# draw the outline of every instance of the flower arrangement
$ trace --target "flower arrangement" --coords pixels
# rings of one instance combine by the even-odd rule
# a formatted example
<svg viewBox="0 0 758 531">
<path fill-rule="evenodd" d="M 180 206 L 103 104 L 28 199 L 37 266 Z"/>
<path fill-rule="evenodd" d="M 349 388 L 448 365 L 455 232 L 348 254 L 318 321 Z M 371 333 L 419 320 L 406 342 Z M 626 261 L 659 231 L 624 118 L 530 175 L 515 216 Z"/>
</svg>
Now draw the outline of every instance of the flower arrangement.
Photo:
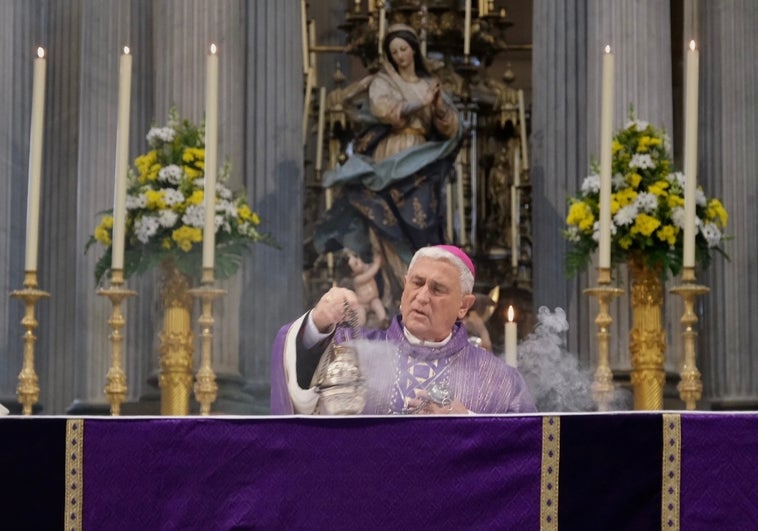
<svg viewBox="0 0 758 531">
<path fill-rule="evenodd" d="M 124 255 L 124 277 L 144 272 L 167 259 L 172 259 L 179 270 L 197 278 L 201 270 L 204 220 L 204 171 L 205 157 L 203 124 L 198 126 L 180 117 L 176 109 L 171 108 L 166 126 L 150 128 L 146 138 L 150 149 L 135 159 L 136 172 L 129 168 L 126 204 L 126 231 Z M 215 277 L 227 278 L 236 272 L 241 263 L 243 252 L 256 242 L 277 246 L 269 236 L 259 231 L 260 217 L 249 207 L 244 191 L 233 193 L 224 183 L 229 178 L 230 166 L 226 162 L 219 172 L 216 188 L 216 200 Z M 113 219 L 112 209 L 101 213 L 102 217 L 86 245 L 86 251 L 97 242 L 107 248 L 96 264 L 95 274 L 98 284 L 111 269 Z"/>
<path fill-rule="evenodd" d="M 669 139 L 664 131 L 632 116 L 626 126 L 615 134 L 612 144 L 611 227 L 611 265 L 627 261 L 634 254 L 643 255 L 648 266 L 661 265 L 665 277 L 669 272 L 676 276 L 681 269 L 684 227 L 684 191 L 685 177 L 682 173 L 674 171 L 670 153 Z M 569 199 L 569 207 L 564 235 L 572 245 L 567 255 L 566 269 L 569 276 L 586 269 L 598 244 L 599 234 L 599 203 L 600 181 L 596 163 L 592 163 L 593 173 L 584 179 L 579 195 Z M 717 198 L 707 198 L 699 186 L 696 195 L 696 232 L 695 241 L 696 263 L 705 269 L 709 266 L 712 252 L 717 252 L 728 258 L 722 249 L 728 218 L 727 211 Z"/>
</svg>

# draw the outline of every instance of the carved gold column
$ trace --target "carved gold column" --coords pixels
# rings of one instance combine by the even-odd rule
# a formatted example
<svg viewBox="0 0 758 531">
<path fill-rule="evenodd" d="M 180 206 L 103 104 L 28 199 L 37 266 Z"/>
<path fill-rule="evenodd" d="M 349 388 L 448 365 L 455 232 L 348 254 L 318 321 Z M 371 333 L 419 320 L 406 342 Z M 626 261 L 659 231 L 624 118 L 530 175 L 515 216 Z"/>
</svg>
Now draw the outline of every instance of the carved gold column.
<svg viewBox="0 0 758 531">
<path fill-rule="evenodd" d="M 671 289 L 671 292 L 681 296 L 684 303 L 684 312 L 681 318 L 681 322 L 684 328 L 682 335 L 684 352 L 682 358 L 680 370 L 680 381 L 677 387 L 680 397 L 685 404 L 686 409 L 691 410 L 696 409 L 696 402 L 702 398 L 702 386 L 701 375 L 696 364 L 696 341 L 697 333 L 694 328 L 699 320 L 694 310 L 696 297 L 710 292 L 708 287 L 696 284 L 694 268 L 684 268 L 681 285 Z"/>
<path fill-rule="evenodd" d="M 611 278 L 610 269 L 601 267 L 598 271 L 598 287 L 584 289 L 584 293 L 597 298 L 599 309 L 595 322 L 598 327 L 597 337 L 598 341 L 598 362 L 592 386 L 593 396 L 599 411 L 607 411 L 614 394 L 613 374 L 610 367 L 609 354 L 610 333 L 608 330 L 613 320 L 609 312 L 610 300 L 623 294 L 623 290 L 610 286 Z"/>
<path fill-rule="evenodd" d="M 161 415 L 188 415 L 192 389 L 193 345 L 194 338 L 191 325 L 192 298 L 189 292 L 191 282 L 189 277 L 177 269 L 173 262 L 165 262 L 162 266 L 162 282 L 161 293 L 164 315 L 159 347 L 160 359 L 160 369 L 159 384 L 161 391 Z"/>
<path fill-rule="evenodd" d="M 665 382 L 664 360 L 666 347 L 665 334 L 662 322 L 663 299 L 664 295 L 662 273 L 661 267 L 650 268 L 644 261 L 642 256 L 629 260 L 629 269 L 631 280 L 632 327 L 630 331 L 630 344 L 632 372 L 631 379 L 634 395 L 634 409 L 639 410 L 658 410 L 663 408 L 663 389 Z"/>
<path fill-rule="evenodd" d="M 34 332 L 38 325 L 35 315 L 35 309 L 36 303 L 40 298 L 49 297 L 49 293 L 38 289 L 37 271 L 26 271 L 24 281 L 24 289 L 11 291 L 11 296 L 23 300 L 25 307 L 25 313 L 21 323 L 25 331 L 23 338 L 23 360 L 22 369 L 18 378 L 17 394 L 21 405 L 23 414 L 28 415 L 32 414 L 33 405 L 37 403 L 40 391 L 38 379 L 34 366 L 34 355 L 36 338 Z"/>
</svg>

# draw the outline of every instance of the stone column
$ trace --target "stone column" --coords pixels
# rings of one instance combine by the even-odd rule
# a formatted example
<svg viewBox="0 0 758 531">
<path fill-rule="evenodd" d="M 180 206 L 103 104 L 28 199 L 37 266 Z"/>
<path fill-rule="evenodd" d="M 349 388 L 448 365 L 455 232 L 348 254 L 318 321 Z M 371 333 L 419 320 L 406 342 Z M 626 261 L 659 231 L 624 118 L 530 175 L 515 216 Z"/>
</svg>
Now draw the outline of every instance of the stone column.
<svg viewBox="0 0 758 531">
<path fill-rule="evenodd" d="M 696 39 L 700 50 L 700 79 L 698 149 L 698 180 L 708 196 L 721 198 L 730 215 L 727 233 L 735 237 L 724 245 L 731 261 L 715 255 L 711 270 L 697 279 L 712 290 L 702 298 L 702 312 L 698 326 L 699 339 L 698 348 L 699 368 L 703 376 L 704 397 L 713 401 L 719 408 L 754 409 L 758 403 L 758 375 L 754 362 L 755 339 L 754 330 L 758 329 L 758 286 L 753 279 L 758 243 L 753 235 L 758 231 L 758 219 L 755 215 L 755 199 L 758 195 L 758 184 L 755 173 L 758 163 L 758 86 L 758 38 L 755 31 L 758 20 L 758 4 L 749 0 L 718 0 L 700 2 L 699 35 Z"/>
<path fill-rule="evenodd" d="M 251 390 L 256 396 L 255 413 L 268 412 L 270 352 L 274 336 L 281 326 L 303 313 L 303 233 L 302 220 L 303 198 L 303 148 L 301 138 L 303 95 L 304 84 L 300 32 L 300 0 L 288 0 L 274 2 L 249 2 L 246 20 L 247 41 L 246 46 L 245 163 L 246 186 L 251 203 L 261 216 L 264 224 L 280 244 L 281 250 L 258 245 L 251 259 L 245 261 L 243 296 L 240 314 L 240 344 L 243 373 L 251 382 Z"/>
<path fill-rule="evenodd" d="M 561 235 L 567 210 L 566 199 L 575 194 L 589 170 L 590 156 L 599 159 L 599 125 L 602 55 L 605 44 L 610 44 L 615 54 L 614 130 L 623 126 L 627 119 L 629 105 L 633 105 L 638 116 L 672 132 L 672 113 L 669 5 L 653 0 L 604 2 L 599 0 L 556 2 L 536 0 L 534 4 L 533 101 L 532 156 L 535 304 L 565 307 L 570 321 L 569 349 L 589 364 L 594 361 L 597 307 L 581 292 L 584 288 L 595 284 L 594 270 L 567 282 L 563 268 L 567 246 Z M 610 309 L 615 322 L 612 326 L 611 365 L 614 370 L 629 368 L 628 337 L 630 318 L 628 298 L 621 298 Z M 677 324 L 682 312 L 667 310 L 667 321 Z M 677 340 L 669 334 L 669 346 L 675 345 Z M 672 361 L 666 367 L 676 367 Z"/>
</svg>

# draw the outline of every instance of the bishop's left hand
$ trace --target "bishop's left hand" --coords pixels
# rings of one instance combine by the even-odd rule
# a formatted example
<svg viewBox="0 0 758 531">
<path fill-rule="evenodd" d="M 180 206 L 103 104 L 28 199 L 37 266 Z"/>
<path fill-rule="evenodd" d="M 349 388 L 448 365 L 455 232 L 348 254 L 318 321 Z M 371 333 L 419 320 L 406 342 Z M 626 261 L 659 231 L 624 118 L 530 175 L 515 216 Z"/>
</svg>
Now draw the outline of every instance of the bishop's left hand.
<svg viewBox="0 0 758 531">
<path fill-rule="evenodd" d="M 416 398 L 408 398 L 407 407 L 412 410 L 417 414 L 421 414 L 438 415 L 443 414 L 466 415 L 470 412 L 463 403 L 456 398 L 452 399 L 449 404 L 440 404 L 436 403 L 430 399 L 427 391 L 419 389 L 415 392 Z"/>
</svg>

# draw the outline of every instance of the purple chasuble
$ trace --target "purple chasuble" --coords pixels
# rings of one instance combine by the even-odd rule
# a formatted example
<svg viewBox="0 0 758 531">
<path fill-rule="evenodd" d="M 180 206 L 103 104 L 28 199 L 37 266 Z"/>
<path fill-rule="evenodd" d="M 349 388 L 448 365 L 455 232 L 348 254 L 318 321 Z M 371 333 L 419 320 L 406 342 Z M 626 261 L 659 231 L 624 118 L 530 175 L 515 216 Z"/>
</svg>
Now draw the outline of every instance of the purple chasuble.
<svg viewBox="0 0 758 531">
<path fill-rule="evenodd" d="M 416 389 L 428 389 L 433 383 L 443 383 L 471 412 L 485 414 L 536 412 L 534 401 L 520 373 L 490 352 L 469 343 L 465 328 L 459 321 L 454 325 L 452 337 L 444 346 L 413 345 L 404 335 L 401 317 L 396 316 L 387 330 L 363 330 L 363 339 L 355 341 L 354 345 L 358 353 L 359 365 L 367 387 L 365 414 L 391 414 L 401 412 L 406 397 L 414 397 Z M 277 336 L 272 353 L 271 414 L 291 414 L 293 410 L 287 391 L 283 358 L 285 337 L 290 327 L 284 326 Z"/>
</svg>

